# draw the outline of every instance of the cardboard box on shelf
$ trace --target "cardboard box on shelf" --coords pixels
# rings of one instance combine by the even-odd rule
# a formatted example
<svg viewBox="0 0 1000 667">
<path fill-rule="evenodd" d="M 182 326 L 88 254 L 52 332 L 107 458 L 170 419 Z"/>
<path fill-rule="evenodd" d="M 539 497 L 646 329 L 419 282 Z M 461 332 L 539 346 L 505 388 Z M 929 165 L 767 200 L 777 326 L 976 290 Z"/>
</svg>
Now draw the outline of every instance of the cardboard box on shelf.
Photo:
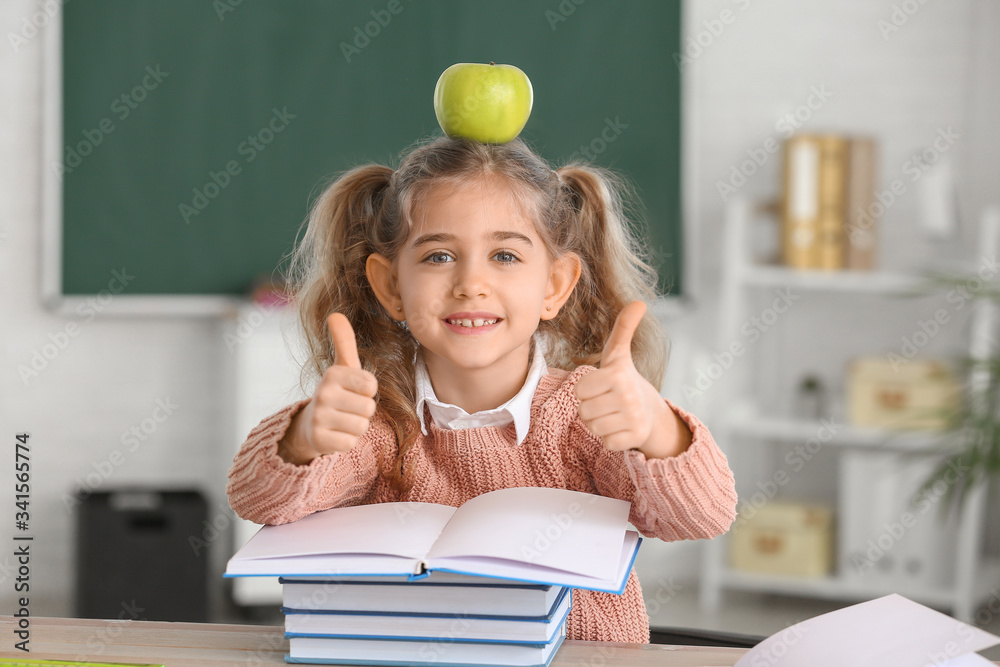
<svg viewBox="0 0 1000 667">
<path fill-rule="evenodd" d="M 771 501 L 738 520 L 731 536 L 731 563 L 733 568 L 748 572 L 808 577 L 822 577 L 831 574 L 834 559 L 833 512 L 829 507 L 780 501 Z"/>
<path fill-rule="evenodd" d="M 961 388 L 954 374 L 944 362 L 933 360 L 911 360 L 904 364 L 895 364 L 881 357 L 866 357 L 852 360 L 848 366 L 847 397 L 850 423 L 859 426 L 905 430 L 925 429 L 930 430 L 941 430 L 947 427 L 950 413 L 956 408 L 961 392 Z"/>
</svg>

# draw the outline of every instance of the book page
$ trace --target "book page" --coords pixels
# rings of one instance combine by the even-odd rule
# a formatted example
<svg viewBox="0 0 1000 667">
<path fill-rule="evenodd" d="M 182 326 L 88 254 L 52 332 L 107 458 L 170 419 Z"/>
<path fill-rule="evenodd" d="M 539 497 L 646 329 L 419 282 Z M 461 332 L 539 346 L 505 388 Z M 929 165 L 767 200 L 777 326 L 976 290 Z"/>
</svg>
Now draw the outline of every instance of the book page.
<svg viewBox="0 0 1000 667">
<path fill-rule="evenodd" d="M 476 575 L 487 571 L 491 576 L 528 583 L 541 583 L 620 594 L 624 591 L 641 539 L 635 531 L 627 530 L 622 544 L 618 565 L 615 571 L 602 578 L 597 578 L 568 572 L 562 569 L 550 568 L 503 559 L 484 557 L 470 557 L 438 558 L 433 560 L 437 573 L 450 572 L 466 575 Z"/>
<path fill-rule="evenodd" d="M 455 511 L 454 507 L 430 503 L 402 502 L 363 505 L 330 509 L 318 512 L 291 523 L 273 526 L 264 526 L 238 551 L 232 560 L 242 560 L 328 554 L 382 554 L 417 559 L 423 558 Z"/>
<path fill-rule="evenodd" d="M 224 576 L 229 577 L 252 576 L 276 576 L 280 578 L 293 572 L 297 576 L 354 578 L 357 573 L 363 573 L 360 579 L 405 580 L 414 574 L 419 563 L 418 559 L 378 554 L 352 554 L 303 555 L 269 558 L 258 558 L 230 560 Z"/>
<path fill-rule="evenodd" d="M 457 510 L 428 555 L 428 567 L 434 569 L 434 558 L 473 556 L 505 559 L 557 569 L 603 579 L 614 575 L 619 561 L 627 524 L 630 502 L 562 489 L 534 487 L 521 487 L 492 491 L 469 500 Z"/>
</svg>

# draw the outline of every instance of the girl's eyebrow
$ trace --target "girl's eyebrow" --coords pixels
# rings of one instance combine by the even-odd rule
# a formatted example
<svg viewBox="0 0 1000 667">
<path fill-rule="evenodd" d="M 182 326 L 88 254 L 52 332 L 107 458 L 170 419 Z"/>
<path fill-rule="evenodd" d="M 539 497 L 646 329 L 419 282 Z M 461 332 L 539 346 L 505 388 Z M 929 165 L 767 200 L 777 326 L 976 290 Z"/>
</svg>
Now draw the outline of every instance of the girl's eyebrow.
<svg viewBox="0 0 1000 667">
<path fill-rule="evenodd" d="M 455 235 L 447 233 L 434 233 L 423 235 L 417 238 L 410 247 L 412 249 L 427 243 L 438 242 L 448 242 L 458 240 Z M 534 247 L 529 237 L 521 233 L 512 231 L 494 231 L 488 238 L 497 241 L 503 241 L 513 239 L 525 242 L 530 247 Z"/>
</svg>

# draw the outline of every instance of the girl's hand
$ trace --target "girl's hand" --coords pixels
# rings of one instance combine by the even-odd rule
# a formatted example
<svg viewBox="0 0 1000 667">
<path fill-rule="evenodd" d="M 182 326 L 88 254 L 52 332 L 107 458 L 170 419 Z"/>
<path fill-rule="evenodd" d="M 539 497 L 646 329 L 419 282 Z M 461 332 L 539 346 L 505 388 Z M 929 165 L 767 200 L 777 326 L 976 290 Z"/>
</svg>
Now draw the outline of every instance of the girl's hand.
<svg viewBox="0 0 1000 667">
<path fill-rule="evenodd" d="M 652 385 L 635 368 L 631 354 L 631 340 L 647 308 L 642 301 L 634 301 L 626 306 L 618 316 L 610 336 L 603 350 L 599 368 L 581 378 L 575 387 L 576 396 L 580 399 L 579 413 L 592 433 L 602 438 L 605 448 L 614 451 L 640 449 L 647 457 L 656 458 L 674 455 L 684 450 L 690 442 L 690 432 L 677 417 Z"/>
<path fill-rule="evenodd" d="M 332 313 L 328 319 L 328 326 L 333 340 L 335 355 L 334 364 L 327 368 L 309 403 L 295 418 L 289 431 L 293 431 L 291 441 L 284 439 L 279 450 L 285 459 L 296 464 L 303 464 L 325 454 L 350 451 L 369 427 L 371 418 L 376 412 L 375 396 L 378 389 L 377 378 L 370 372 L 361 368 L 356 340 L 351 324 L 342 313 Z"/>
</svg>

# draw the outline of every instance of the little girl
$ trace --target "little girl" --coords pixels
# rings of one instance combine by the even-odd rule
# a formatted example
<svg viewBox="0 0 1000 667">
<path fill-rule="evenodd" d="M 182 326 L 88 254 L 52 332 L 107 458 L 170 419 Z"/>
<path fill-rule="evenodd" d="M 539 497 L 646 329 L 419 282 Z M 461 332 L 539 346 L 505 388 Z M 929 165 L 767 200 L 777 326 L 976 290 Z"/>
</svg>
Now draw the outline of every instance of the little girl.
<svg viewBox="0 0 1000 667">
<path fill-rule="evenodd" d="M 345 172 L 322 193 L 310 212 L 307 232 L 292 257 L 291 277 L 317 383 L 312 398 L 294 403 L 254 427 L 233 462 L 226 491 L 237 515 L 257 523 L 281 524 L 336 506 L 401 501 L 422 501 L 458 506 L 479 494 L 521 485 L 566 488 L 631 501 L 630 521 L 641 533 L 668 541 L 714 537 L 726 531 L 735 517 L 736 493 L 727 461 L 700 420 L 659 396 L 667 348 L 660 326 L 645 315 L 643 300 L 656 299 L 656 276 L 626 224 L 624 201 L 627 183 L 610 170 L 577 162 L 554 170 L 519 138 L 497 146 L 459 138 L 437 137 L 414 146 L 395 170 L 374 163 Z M 569 639 L 648 643 L 650 626 L 634 569 L 621 596 L 576 589 L 566 631 Z"/>
</svg>

